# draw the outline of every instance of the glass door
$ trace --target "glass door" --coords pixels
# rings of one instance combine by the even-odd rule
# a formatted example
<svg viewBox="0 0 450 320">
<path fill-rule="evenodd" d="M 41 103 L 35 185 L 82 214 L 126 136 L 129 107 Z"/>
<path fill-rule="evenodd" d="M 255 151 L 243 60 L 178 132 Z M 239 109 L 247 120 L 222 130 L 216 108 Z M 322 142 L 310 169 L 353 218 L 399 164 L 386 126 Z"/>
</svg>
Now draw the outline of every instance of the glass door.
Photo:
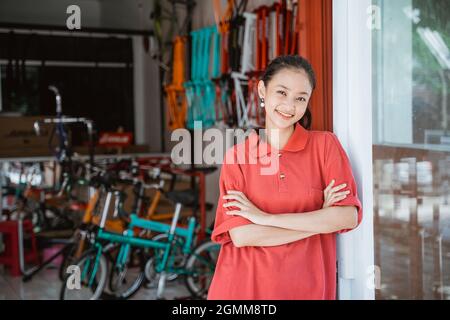
<svg viewBox="0 0 450 320">
<path fill-rule="evenodd" d="M 449 107 L 450 95 L 450 2 L 446 0 L 373 0 L 372 4 L 379 10 L 380 24 L 372 32 L 372 112 L 373 204 L 375 263 L 380 269 L 380 287 L 375 291 L 377 299 L 450 299 L 450 114 Z"/>
</svg>

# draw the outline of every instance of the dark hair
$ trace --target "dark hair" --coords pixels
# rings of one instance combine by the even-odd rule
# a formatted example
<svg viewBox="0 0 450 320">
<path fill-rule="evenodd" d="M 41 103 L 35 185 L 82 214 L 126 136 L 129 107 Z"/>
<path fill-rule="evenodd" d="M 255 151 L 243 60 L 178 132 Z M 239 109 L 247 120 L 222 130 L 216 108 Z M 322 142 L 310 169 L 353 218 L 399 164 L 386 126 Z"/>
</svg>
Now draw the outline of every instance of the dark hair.
<svg viewBox="0 0 450 320">
<path fill-rule="evenodd" d="M 302 57 L 298 55 L 284 55 L 276 58 L 271 61 L 263 74 L 261 79 L 264 83 L 266 87 L 270 81 L 276 73 L 283 69 L 289 68 L 290 69 L 299 69 L 305 71 L 308 77 L 308 78 L 313 91 L 316 86 L 316 79 L 314 71 L 309 61 Z M 306 129 L 310 129 L 312 121 L 312 116 L 308 106 L 305 112 L 304 116 L 297 122 L 301 125 Z"/>
</svg>

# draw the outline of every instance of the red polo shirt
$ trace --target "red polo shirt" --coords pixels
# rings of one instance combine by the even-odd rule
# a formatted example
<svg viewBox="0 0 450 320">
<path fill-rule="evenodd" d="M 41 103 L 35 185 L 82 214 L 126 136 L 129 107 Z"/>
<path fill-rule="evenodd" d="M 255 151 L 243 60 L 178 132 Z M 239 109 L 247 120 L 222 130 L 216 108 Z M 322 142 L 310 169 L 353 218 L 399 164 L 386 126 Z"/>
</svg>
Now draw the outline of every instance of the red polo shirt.
<svg viewBox="0 0 450 320">
<path fill-rule="evenodd" d="M 227 151 L 221 171 L 220 180 L 220 197 L 218 203 L 212 240 L 222 245 L 214 275 L 208 294 L 208 299 L 234 299 L 247 300 L 270 299 L 290 300 L 309 299 L 336 299 L 336 233 L 321 234 L 284 245 L 269 247 L 235 247 L 230 239 L 229 230 L 252 222 L 239 216 L 229 216 L 224 213 L 237 208 L 231 207 L 224 209 L 222 196 L 226 194 L 226 190 L 240 190 L 258 207 L 269 214 L 294 213 L 300 214 L 320 209 L 323 203 L 323 189 L 335 178 L 335 186 L 346 182 L 351 193 L 345 199 L 333 205 L 340 206 L 355 206 L 358 210 L 358 226 L 362 218 L 362 208 L 357 193 L 357 189 L 348 158 L 334 133 L 318 131 L 308 131 L 296 123 L 294 132 L 283 149 L 279 150 L 260 140 L 254 132 L 243 142 L 234 146 Z M 275 169 L 267 160 L 278 159 Z M 339 233 L 350 231 L 342 229 Z M 262 174 L 264 167 L 266 171 Z"/>
</svg>

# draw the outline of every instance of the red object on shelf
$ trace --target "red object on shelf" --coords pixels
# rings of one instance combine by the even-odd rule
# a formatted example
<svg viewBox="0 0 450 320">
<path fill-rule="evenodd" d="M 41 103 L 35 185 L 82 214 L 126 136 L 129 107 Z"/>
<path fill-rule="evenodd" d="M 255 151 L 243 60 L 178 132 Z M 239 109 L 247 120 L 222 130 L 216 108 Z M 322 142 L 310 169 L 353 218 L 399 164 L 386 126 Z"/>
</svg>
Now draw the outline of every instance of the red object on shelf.
<svg viewBox="0 0 450 320">
<path fill-rule="evenodd" d="M 110 147 L 125 147 L 131 145 L 133 137 L 133 134 L 130 132 L 101 132 L 100 135 L 98 144 L 101 146 Z"/>
<path fill-rule="evenodd" d="M 0 264 L 3 264 L 10 269 L 11 276 L 21 276 L 19 252 L 19 246 L 18 221 L 6 221 L 4 222 L 0 222 L 0 231 L 3 235 L 3 239 L 5 250 L 0 256 Z M 30 220 L 24 220 L 22 225 L 23 227 L 23 234 L 29 234 L 31 237 L 31 250 L 25 250 L 24 255 L 24 263 L 32 261 L 37 264 L 39 263 L 39 258 L 35 235 L 33 231 L 33 226 Z"/>
</svg>

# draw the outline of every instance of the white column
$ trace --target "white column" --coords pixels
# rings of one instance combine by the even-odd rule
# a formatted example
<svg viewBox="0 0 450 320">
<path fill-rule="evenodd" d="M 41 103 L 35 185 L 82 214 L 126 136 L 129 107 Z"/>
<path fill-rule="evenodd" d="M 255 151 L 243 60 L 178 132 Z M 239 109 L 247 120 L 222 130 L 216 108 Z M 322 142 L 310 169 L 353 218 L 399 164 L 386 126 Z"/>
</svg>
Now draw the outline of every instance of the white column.
<svg viewBox="0 0 450 320">
<path fill-rule="evenodd" d="M 363 219 L 361 225 L 355 230 L 338 236 L 338 293 L 339 299 L 374 299 L 374 290 L 368 284 L 373 274 L 368 273 L 374 264 L 374 254 L 372 198 L 372 80 L 371 30 L 367 26 L 368 17 L 367 10 L 371 5 L 371 0 L 334 0 L 333 5 L 333 114 L 334 131 L 339 138 L 350 159 L 353 171 L 358 187 L 358 193 L 363 206 Z"/>
</svg>

